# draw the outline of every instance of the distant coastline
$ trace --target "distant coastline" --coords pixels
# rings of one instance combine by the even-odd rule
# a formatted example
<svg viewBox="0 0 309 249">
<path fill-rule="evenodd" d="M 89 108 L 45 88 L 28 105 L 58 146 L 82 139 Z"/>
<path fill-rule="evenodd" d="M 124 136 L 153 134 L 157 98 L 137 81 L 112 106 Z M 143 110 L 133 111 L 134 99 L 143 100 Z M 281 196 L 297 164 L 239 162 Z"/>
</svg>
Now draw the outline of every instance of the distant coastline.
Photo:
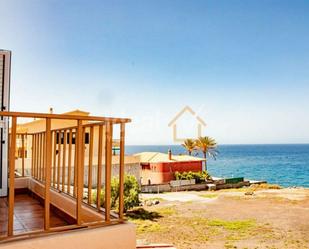
<svg viewBox="0 0 309 249">
<path fill-rule="evenodd" d="M 284 187 L 293 187 L 293 186 L 309 188 L 309 144 L 225 144 L 218 147 L 220 154 L 217 160 L 209 159 L 208 162 L 209 174 L 219 177 L 235 177 L 242 176 L 249 179 L 260 180 L 265 180 L 270 183 L 274 184 L 278 184 Z M 131 154 L 146 151 L 154 151 L 166 153 L 169 148 L 172 150 L 173 154 L 184 154 L 187 152 L 179 145 L 126 145 L 126 153 Z M 202 155 L 194 153 L 195 156 L 201 157 Z"/>
</svg>

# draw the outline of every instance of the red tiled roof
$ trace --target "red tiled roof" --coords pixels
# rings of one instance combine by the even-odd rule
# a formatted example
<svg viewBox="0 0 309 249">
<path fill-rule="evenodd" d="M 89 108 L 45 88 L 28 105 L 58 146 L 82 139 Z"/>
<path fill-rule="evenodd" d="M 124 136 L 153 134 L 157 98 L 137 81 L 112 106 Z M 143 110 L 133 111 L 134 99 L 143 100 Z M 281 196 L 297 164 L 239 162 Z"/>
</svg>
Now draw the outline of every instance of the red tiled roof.
<svg viewBox="0 0 309 249">
<path fill-rule="evenodd" d="M 140 152 L 142 153 L 138 153 L 134 154 L 134 156 L 138 156 L 140 158 L 140 162 L 143 163 L 154 163 L 173 162 L 182 162 L 201 161 L 205 161 L 205 159 L 197 157 L 195 157 L 187 155 L 172 155 L 171 161 L 169 158 L 168 154 L 159 152 Z"/>
</svg>

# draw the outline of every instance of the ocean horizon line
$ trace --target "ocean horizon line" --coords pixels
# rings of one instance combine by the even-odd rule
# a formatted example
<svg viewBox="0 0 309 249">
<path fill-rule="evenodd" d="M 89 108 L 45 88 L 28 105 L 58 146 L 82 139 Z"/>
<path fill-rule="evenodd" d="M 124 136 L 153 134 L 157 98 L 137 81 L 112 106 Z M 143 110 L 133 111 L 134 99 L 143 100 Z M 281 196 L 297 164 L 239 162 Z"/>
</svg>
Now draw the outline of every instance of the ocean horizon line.
<svg viewBox="0 0 309 249">
<path fill-rule="evenodd" d="M 309 145 L 309 142 L 305 142 L 307 143 L 243 143 L 227 144 L 229 143 L 218 144 L 218 146 L 261 146 L 265 145 L 269 146 L 274 145 L 274 146 L 283 145 Z M 126 146 L 181 146 L 181 143 L 177 144 L 126 144 Z"/>
</svg>

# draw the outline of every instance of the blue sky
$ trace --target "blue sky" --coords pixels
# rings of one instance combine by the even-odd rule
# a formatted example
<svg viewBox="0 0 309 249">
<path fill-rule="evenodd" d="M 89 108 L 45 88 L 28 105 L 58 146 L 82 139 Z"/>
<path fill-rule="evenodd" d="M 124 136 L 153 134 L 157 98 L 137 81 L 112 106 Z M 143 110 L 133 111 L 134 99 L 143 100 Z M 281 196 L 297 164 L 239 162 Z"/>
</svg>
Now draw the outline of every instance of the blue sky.
<svg viewBox="0 0 309 249">
<path fill-rule="evenodd" d="M 0 0 L 0 28 L 0 48 L 13 50 L 11 102 L 11 110 L 45 112 L 52 106 L 57 114 L 77 108 L 90 111 L 93 115 L 131 117 L 133 121 L 128 128 L 127 140 L 129 144 L 172 144 L 172 135 L 168 122 L 186 105 L 190 106 L 208 123 L 204 133 L 217 139 L 219 143 L 309 143 L 309 1 L 238 1 L 234 0 L 220 1 L 171 1 L 110 1 Z"/>
</svg>

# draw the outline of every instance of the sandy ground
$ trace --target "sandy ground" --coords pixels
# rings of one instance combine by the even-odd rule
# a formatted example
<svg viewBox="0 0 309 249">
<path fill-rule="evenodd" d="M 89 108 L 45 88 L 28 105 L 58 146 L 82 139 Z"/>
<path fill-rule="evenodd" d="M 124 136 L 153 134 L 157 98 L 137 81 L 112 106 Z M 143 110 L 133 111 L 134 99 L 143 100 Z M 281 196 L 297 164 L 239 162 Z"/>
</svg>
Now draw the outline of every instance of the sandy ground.
<svg viewBox="0 0 309 249">
<path fill-rule="evenodd" d="M 163 199 L 167 201 L 174 202 L 172 201 L 185 202 L 193 201 L 202 202 L 209 202 L 214 201 L 210 198 L 205 198 L 199 195 L 200 194 L 203 192 L 171 192 L 173 193 L 155 194 L 141 194 L 140 198 L 141 197 L 143 199 Z"/>
<path fill-rule="evenodd" d="M 161 204 L 143 207 L 151 219 L 133 220 L 137 225 L 138 241 L 145 243 L 172 243 L 179 249 L 202 248 L 231 248 L 254 249 L 261 248 L 274 249 L 278 248 L 293 249 L 309 249 L 309 189 L 294 189 L 264 190 L 254 191 L 254 195 L 246 195 L 244 189 L 235 190 L 208 192 L 184 192 L 160 194 L 141 194 L 142 199 L 159 199 Z"/>
</svg>

